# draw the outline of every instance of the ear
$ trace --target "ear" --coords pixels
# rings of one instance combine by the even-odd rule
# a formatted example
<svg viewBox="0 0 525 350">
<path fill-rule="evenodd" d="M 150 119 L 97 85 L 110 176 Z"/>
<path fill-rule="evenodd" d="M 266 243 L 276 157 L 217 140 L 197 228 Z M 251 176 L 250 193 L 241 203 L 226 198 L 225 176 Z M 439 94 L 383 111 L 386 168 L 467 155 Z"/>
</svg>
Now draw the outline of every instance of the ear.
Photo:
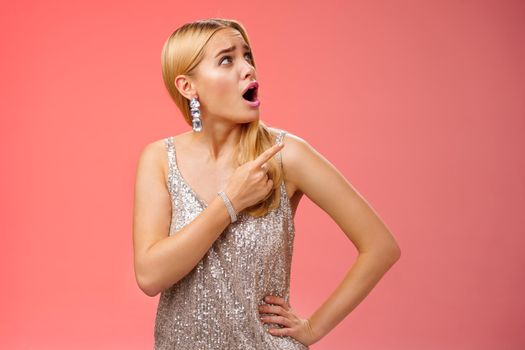
<svg viewBox="0 0 525 350">
<path fill-rule="evenodd" d="M 192 97 L 197 96 L 196 90 L 194 86 L 193 81 L 186 75 L 179 75 L 174 79 L 174 83 L 179 92 L 180 93 L 190 101 Z"/>
</svg>

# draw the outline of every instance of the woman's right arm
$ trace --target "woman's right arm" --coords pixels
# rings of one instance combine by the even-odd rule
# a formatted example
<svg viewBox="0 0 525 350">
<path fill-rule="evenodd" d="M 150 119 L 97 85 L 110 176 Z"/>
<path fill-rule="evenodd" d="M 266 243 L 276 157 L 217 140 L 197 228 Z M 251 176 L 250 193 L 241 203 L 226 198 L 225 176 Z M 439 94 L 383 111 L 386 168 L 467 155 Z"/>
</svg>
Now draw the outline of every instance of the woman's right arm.
<svg viewBox="0 0 525 350">
<path fill-rule="evenodd" d="M 171 220 L 171 202 L 163 170 L 163 162 L 167 159 L 166 152 L 159 149 L 164 146 L 162 140 L 147 145 L 140 154 L 136 172 L 135 194 L 133 220 L 133 240 L 135 276 L 140 289 L 148 296 L 154 296 L 176 283 L 191 271 L 203 257 L 218 237 L 231 222 L 227 209 L 221 198 L 217 196 L 193 221 L 185 226 L 174 235 L 168 236 Z"/>
</svg>

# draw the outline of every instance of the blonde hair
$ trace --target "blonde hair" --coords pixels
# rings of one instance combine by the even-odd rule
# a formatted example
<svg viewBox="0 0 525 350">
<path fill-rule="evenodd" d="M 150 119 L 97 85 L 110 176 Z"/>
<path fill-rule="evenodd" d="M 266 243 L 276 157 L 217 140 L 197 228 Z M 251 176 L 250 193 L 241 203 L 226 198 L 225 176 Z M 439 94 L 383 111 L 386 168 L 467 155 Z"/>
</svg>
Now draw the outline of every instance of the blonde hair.
<svg viewBox="0 0 525 350">
<path fill-rule="evenodd" d="M 174 80 L 176 76 L 181 75 L 192 76 L 194 70 L 203 59 L 205 45 L 216 32 L 225 28 L 232 28 L 238 31 L 250 47 L 250 42 L 245 29 L 240 23 L 232 19 L 210 18 L 187 23 L 175 30 L 164 43 L 161 56 L 161 63 L 163 80 L 170 96 L 181 112 L 188 125 L 192 126 L 192 119 L 187 98 L 182 95 L 175 86 Z M 242 124 L 240 142 L 234 151 L 234 158 L 238 166 L 255 159 L 263 152 L 272 146 L 275 142 L 269 129 L 260 119 L 249 123 Z M 273 187 L 263 200 L 243 210 L 253 217 L 261 217 L 279 205 L 280 195 L 280 186 L 284 178 L 281 167 L 273 156 L 268 162 L 268 178 L 273 181 Z M 255 59 L 252 57 L 252 63 L 255 68 Z"/>
</svg>

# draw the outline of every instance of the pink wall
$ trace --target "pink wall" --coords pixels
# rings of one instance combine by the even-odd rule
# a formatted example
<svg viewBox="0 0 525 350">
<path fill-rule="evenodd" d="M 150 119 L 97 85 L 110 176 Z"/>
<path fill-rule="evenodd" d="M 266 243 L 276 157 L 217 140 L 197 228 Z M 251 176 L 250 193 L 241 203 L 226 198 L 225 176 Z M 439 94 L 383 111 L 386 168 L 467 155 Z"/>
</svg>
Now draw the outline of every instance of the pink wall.
<svg viewBox="0 0 525 350">
<path fill-rule="evenodd" d="M 261 85 L 261 119 L 304 138 L 336 166 L 380 214 L 401 245 L 402 257 L 366 299 L 324 339 L 311 347 L 315 350 L 525 349 L 524 323 L 525 165 L 524 149 L 525 113 L 525 5 L 523 1 L 326 1 L 307 5 L 303 2 L 186 2 L 22 1 L 4 3 L 0 12 L 1 140 L 2 173 L 0 185 L 1 213 L 0 271 L 2 278 L 0 325 L 0 348 L 9 349 L 152 349 L 154 315 L 158 298 L 149 298 L 138 289 L 133 275 L 131 234 L 134 172 L 139 151 L 150 141 L 189 130 L 162 85 L 159 56 L 164 39 L 180 24 L 196 19 L 215 16 L 239 19 L 246 27 L 251 37 Z M 329 217 L 305 197 L 296 216 L 297 235 L 292 271 L 292 305 L 302 316 L 310 315 L 335 288 L 358 253 Z"/>
</svg>

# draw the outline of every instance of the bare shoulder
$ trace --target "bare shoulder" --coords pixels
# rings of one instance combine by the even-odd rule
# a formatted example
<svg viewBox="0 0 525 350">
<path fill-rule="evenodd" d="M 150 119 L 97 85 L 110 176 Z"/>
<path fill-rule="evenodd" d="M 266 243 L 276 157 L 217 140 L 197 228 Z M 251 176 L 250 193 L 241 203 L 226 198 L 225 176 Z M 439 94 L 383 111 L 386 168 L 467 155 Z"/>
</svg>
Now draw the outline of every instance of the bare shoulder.
<svg viewBox="0 0 525 350">
<path fill-rule="evenodd" d="M 269 128 L 276 137 L 281 131 L 287 131 L 282 141 L 285 145 L 281 152 L 283 168 L 285 180 L 289 187 L 289 192 L 292 197 L 295 196 L 300 198 L 304 192 L 300 187 L 299 179 L 304 169 L 301 165 L 313 150 L 306 140 L 295 134 L 287 130 L 275 128 Z"/>
<path fill-rule="evenodd" d="M 151 169 L 154 168 L 162 171 L 163 179 L 166 183 L 167 178 L 168 166 L 168 158 L 167 139 L 172 137 L 177 140 L 177 142 L 184 144 L 185 136 L 190 132 L 186 132 L 171 136 L 164 137 L 160 139 L 152 141 L 144 146 L 141 152 L 139 159 L 139 164 L 142 163 L 146 165 Z"/>
<path fill-rule="evenodd" d="M 285 178 L 288 183 L 290 183 L 293 189 L 293 193 L 298 190 L 299 192 L 304 193 L 304 190 L 300 188 L 300 184 L 299 180 L 301 176 L 303 176 L 304 168 L 301 166 L 310 155 L 313 149 L 306 140 L 295 134 L 287 131 L 283 139 L 285 145 L 281 152 L 282 153 L 283 169 L 285 174 Z"/>
<path fill-rule="evenodd" d="M 163 149 L 165 148 L 164 143 L 165 142 L 162 138 L 161 140 L 156 140 L 146 144 L 142 149 L 139 156 L 138 164 L 139 168 L 149 167 L 153 167 L 159 169 L 162 165 L 161 159 L 163 155 L 166 151 Z"/>
<path fill-rule="evenodd" d="M 150 163 L 150 165 L 155 162 L 158 167 L 162 164 L 161 160 L 167 153 L 165 142 L 165 138 L 162 139 L 156 140 L 146 144 L 142 149 L 139 158 L 139 162 L 144 161 Z"/>
<path fill-rule="evenodd" d="M 151 174 L 148 176 L 155 176 L 160 181 L 166 183 L 168 166 L 167 161 L 167 152 L 166 141 L 167 137 L 148 142 L 143 148 L 140 153 L 137 168 L 137 173 L 142 173 L 147 172 Z"/>
</svg>

